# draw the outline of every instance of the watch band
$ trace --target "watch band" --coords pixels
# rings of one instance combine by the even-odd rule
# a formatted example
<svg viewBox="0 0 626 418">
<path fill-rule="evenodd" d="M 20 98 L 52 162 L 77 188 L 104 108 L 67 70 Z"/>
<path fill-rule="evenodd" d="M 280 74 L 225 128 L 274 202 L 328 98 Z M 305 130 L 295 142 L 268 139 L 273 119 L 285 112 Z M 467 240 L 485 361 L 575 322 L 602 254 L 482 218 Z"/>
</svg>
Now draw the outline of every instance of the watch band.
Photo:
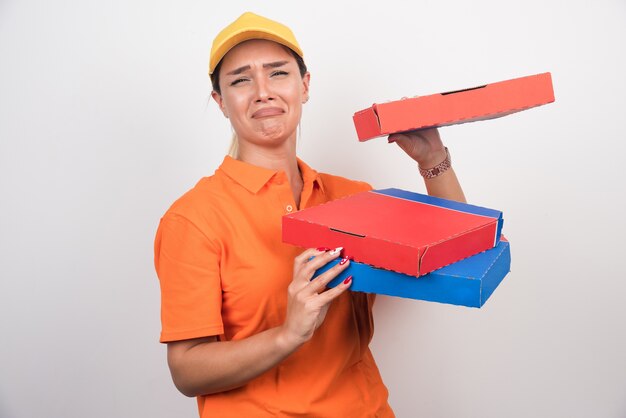
<svg viewBox="0 0 626 418">
<path fill-rule="evenodd" d="M 423 169 L 418 166 L 419 171 L 422 176 L 426 179 L 431 179 L 436 177 L 442 174 L 446 171 L 451 167 L 451 159 L 449 151 L 447 147 L 445 147 L 446 154 L 446 158 L 442 162 L 431 168 L 427 169 Z"/>
</svg>

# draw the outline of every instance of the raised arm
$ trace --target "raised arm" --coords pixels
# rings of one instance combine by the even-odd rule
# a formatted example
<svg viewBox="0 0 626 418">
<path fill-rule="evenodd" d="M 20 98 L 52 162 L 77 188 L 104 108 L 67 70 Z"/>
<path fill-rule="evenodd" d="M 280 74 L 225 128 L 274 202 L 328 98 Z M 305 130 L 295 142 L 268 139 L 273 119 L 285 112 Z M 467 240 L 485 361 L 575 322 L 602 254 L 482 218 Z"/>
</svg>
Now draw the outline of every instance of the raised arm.
<svg viewBox="0 0 626 418">
<path fill-rule="evenodd" d="M 388 141 L 397 143 L 399 147 L 409 155 L 418 165 L 421 169 L 430 169 L 442 163 L 447 158 L 447 153 L 439 134 L 437 128 L 430 128 L 399 134 L 394 134 L 390 135 Z M 429 195 L 462 202 L 466 202 L 464 194 L 453 168 L 450 167 L 442 173 L 432 178 L 424 178 L 426 188 Z"/>
<path fill-rule="evenodd" d="M 349 265 L 348 259 L 333 267 L 323 274 L 311 280 L 316 270 L 339 256 L 340 251 L 324 251 L 308 249 L 294 260 L 294 277 L 288 289 L 288 303 L 285 323 L 281 327 L 272 328 L 241 340 L 233 341 L 218 341 L 218 337 L 209 337 L 168 343 L 168 364 L 176 387 L 186 396 L 197 396 L 220 392 L 236 388 L 267 371 L 278 364 L 311 338 L 315 330 L 323 323 L 330 303 L 351 285 L 350 279 L 335 288 L 325 290 L 327 284 Z"/>
</svg>

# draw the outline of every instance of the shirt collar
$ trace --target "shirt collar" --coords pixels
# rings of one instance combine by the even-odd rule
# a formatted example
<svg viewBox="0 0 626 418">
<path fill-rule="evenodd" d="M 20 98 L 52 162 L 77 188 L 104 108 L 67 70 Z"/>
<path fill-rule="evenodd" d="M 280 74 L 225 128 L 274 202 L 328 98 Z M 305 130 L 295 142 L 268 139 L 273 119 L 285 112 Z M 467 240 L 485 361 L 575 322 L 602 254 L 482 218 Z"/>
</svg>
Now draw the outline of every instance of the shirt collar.
<svg viewBox="0 0 626 418">
<path fill-rule="evenodd" d="M 279 171 L 256 166 L 233 158 L 226 155 L 219 169 L 221 170 L 229 177 L 252 193 L 255 194 L 273 178 Z M 304 184 L 311 182 L 318 185 L 323 193 L 324 187 L 319 173 L 310 167 L 297 157 L 298 166 L 302 175 Z"/>
</svg>

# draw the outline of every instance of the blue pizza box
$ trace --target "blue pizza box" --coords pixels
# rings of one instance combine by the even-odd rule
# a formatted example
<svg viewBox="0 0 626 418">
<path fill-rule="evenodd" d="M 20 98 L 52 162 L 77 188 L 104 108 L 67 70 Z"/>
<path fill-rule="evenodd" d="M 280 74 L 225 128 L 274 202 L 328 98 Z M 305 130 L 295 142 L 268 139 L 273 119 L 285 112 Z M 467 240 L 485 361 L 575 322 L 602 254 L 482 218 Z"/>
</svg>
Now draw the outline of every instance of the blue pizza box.
<svg viewBox="0 0 626 418">
<path fill-rule="evenodd" d="M 348 267 L 337 277 L 330 282 L 328 287 L 334 287 L 343 281 L 349 275 L 353 276 L 350 290 L 449 304 L 478 308 L 482 307 L 510 270 L 511 255 L 509 242 L 502 238 L 498 245 L 494 248 L 449 265 L 422 276 L 417 277 L 378 268 L 362 263 L 352 261 Z M 318 276 L 339 262 L 340 258 L 317 270 L 314 277 Z"/>
</svg>

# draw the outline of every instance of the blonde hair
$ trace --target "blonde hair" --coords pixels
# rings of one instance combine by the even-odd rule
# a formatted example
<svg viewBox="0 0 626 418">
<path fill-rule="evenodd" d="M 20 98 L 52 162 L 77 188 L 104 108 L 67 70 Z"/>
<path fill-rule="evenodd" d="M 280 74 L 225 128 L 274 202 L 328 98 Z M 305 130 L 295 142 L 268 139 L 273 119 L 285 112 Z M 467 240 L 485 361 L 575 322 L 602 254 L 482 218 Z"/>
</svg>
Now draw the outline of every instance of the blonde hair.
<svg viewBox="0 0 626 418">
<path fill-rule="evenodd" d="M 239 147 L 237 134 L 233 131 L 233 132 L 230 145 L 228 151 L 228 155 L 233 158 L 236 159 L 238 158 Z"/>
</svg>

